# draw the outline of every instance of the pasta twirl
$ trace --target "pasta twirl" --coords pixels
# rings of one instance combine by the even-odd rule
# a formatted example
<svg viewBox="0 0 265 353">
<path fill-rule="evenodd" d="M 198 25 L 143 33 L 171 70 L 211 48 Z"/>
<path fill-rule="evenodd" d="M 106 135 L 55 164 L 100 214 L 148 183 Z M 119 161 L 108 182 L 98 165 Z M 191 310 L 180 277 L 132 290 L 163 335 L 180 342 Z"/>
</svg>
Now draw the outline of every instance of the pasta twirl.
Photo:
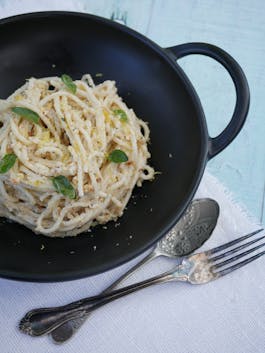
<svg viewBox="0 0 265 353">
<path fill-rule="evenodd" d="M 111 220 L 115 220 L 122 215 L 135 185 L 141 186 L 144 180 L 151 180 L 154 176 L 154 169 L 148 165 L 149 152 L 147 146 L 149 138 L 149 129 L 146 123 L 138 118 L 132 109 L 129 109 L 118 95 L 114 80 L 95 85 L 90 75 L 84 75 L 81 80 L 71 81 L 71 86 L 67 87 L 68 79 L 64 80 L 58 77 L 52 77 L 39 79 L 31 78 L 6 100 L 0 100 L 0 157 L 4 158 L 7 154 L 14 164 L 7 172 L 0 174 L 0 216 L 6 217 L 23 224 L 35 232 L 54 237 L 74 236 L 97 224 L 103 224 Z M 67 188 L 71 186 L 71 197 L 67 197 Z M 27 118 L 23 111 L 31 112 Z M 57 182 L 64 182 L 64 185 L 58 186 Z"/>
</svg>

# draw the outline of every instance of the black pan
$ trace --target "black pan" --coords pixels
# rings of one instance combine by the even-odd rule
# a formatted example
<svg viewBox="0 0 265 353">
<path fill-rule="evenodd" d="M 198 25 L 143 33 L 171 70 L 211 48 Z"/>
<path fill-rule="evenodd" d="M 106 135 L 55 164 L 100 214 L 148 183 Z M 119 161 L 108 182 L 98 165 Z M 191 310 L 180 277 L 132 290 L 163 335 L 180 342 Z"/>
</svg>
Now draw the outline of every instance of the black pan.
<svg viewBox="0 0 265 353">
<path fill-rule="evenodd" d="M 52 239 L 36 235 L 21 225 L 4 222 L 0 227 L 0 276 L 10 278 L 35 281 L 54 281 L 75 279 L 103 272 L 127 261 L 138 255 L 159 240 L 179 219 L 190 202 L 201 180 L 207 161 L 224 149 L 235 137 L 242 127 L 247 115 L 249 103 L 249 92 L 246 79 L 240 67 L 234 59 L 221 49 L 209 44 L 201 43 L 191 43 L 163 49 L 145 37 L 126 27 L 105 19 L 85 14 L 65 12 L 43 12 L 11 17 L 0 21 L 0 97 L 5 98 L 25 81 L 29 76 L 42 77 L 66 73 L 77 79 L 85 73 L 103 73 L 103 78 L 95 78 L 97 83 L 107 79 L 113 79 L 117 81 L 119 92 L 129 106 L 133 108 L 138 116 L 149 122 L 151 133 L 151 143 L 152 165 L 163 174 L 157 176 L 154 182 L 146 182 L 142 188 L 136 189 L 126 212 L 120 220 L 120 227 L 115 227 L 113 222 L 107 223 L 107 230 L 97 226 L 93 231 L 74 238 Z M 175 60 L 190 54 L 201 54 L 214 58 L 226 68 L 234 82 L 237 96 L 235 109 L 231 121 L 222 133 L 216 138 L 209 137 L 203 111 L 197 94 L 186 76 Z"/>
</svg>

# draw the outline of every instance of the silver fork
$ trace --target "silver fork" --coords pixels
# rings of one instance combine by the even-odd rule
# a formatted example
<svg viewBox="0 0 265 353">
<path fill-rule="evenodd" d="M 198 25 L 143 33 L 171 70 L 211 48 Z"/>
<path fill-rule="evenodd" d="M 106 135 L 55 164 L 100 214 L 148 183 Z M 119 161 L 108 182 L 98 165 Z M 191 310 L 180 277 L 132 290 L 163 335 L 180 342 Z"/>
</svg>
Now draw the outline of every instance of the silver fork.
<svg viewBox="0 0 265 353">
<path fill-rule="evenodd" d="M 23 332 L 32 336 L 38 336 L 46 334 L 50 332 L 64 323 L 69 320 L 84 316 L 88 313 L 112 301 L 136 291 L 150 286 L 156 284 L 172 281 L 181 281 L 188 282 L 192 284 L 204 284 L 228 274 L 237 269 L 257 259 L 265 254 L 265 250 L 258 253 L 239 262 L 237 260 L 248 255 L 264 246 L 265 242 L 252 247 L 249 246 L 265 238 L 265 235 L 246 242 L 243 242 L 252 237 L 264 229 L 260 229 L 237 239 L 210 250 L 185 257 L 180 265 L 176 266 L 171 270 L 162 274 L 141 282 L 101 295 L 82 299 L 64 306 L 49 308 L 42 308 L 33 310 L 27 313 L 20 322 L 19 329 Z M 243 243 L 235 247 L 232 246 Z"/>
</svg>

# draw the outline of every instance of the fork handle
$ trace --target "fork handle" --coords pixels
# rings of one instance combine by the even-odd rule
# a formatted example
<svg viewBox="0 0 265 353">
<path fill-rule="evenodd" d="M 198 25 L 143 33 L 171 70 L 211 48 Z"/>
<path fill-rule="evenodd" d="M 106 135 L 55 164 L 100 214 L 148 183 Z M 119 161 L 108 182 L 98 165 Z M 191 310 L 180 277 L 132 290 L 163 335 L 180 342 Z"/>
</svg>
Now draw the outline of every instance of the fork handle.
<svg viewBox="0 0 265 353">
<path fill-rule="evenodd" d="M 51 334 L 53 340 L 58 343 L 62 343 L 66 341 L 73 336 L 73 335 L 83 324 L 86 320 L 90 314 L 90 312 L 84 316 L 74 319 L 67 321 L 63 324 L 52 331 Z M 158 256 L 161 256 L 154 250 L 147 255 L 140 261 L 131 268 L 121 276 L 101 293 L 102 294 L 109 292 L 115 288 L 124 281 L 128 278 L 135 272 Z"/>
<path fill-rule="evenodd" d="M 35 309 L 27 313 L 22 319 L 19 326 L 21 331 L 32 336 L 40 336 L 49 333 L 56 328 L 60 326 L 67 321 L 86 316 L 89 313 L 110 302 L 134 292 L 152 285 L 166 282 L 177 279 L 174 275 L 176 269 L 173 271 L 166 272 L 161 275 L 153 277 L 144 281 L 125 287 L 109 293 L 83 299 L 64 306 L 56 307 Z"/>
<path fill-rule="evenodd" d="M 56 343 L 62 343 L 66 341 L 71 338 L 74 333 L 79 329 L 86 320 L 90 314 L 89 311 L 85 316 L 79 317 L 76 319 L 72 319 L 66 322 L 52 331 L 51 335 L 53 339 Z M 104 290 L 101 294 L 109 292 L 115 288 L 120 284 L 131 276 L 135 272 L 158 256 L 161 255 L 154 250 L 145 256 L 142 260 L 137 263 L 114 282 Z"/>
<path fill-rule="evenodd" d="M 135 265 L 122 275 L 114 282 L 104 290 L 101 294 L 103 294 L 107 293 L 111 291 L 124 281 L 127 279 L 135 272 L 158 256 L 160 256 L 154 251 L 152 251 L 152 252 L 148 254 L 141 260 L 137 263 Z"/>
</svg>

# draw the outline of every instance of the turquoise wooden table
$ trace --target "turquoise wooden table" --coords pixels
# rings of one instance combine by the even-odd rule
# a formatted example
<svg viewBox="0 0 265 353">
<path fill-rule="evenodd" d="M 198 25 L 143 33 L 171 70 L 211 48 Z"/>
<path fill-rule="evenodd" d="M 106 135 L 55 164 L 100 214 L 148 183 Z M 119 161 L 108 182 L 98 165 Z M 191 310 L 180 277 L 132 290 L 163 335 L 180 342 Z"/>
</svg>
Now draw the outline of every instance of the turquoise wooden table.
<svg viewBox="0 0 265 353">
<path fill-rule="evenodd" d="M 232 55 L 241 65 L 248 79 L 251 93 L 251 105 L 247 121 L 241 133 L 229 147 L 208 164 L 208 170 L 229 188 L 234 195 L 235 199 L 245 205 L 252 214 L 260 221 L 264 221 L 265 215 L 265 139 L 264 108 L 265 86 L 265 1 L 261 0 L 225 0 L 221 1 L 201 0 L 105 0 L 67 0 L 63 1 L 55 0 L 0 0 L 0 17 L 33 11 L 56 10 L 66 10 L 86 12 L 120 21 L 130 27 L 142 33 L 163 47 L 167 47 L 186 42 L 198 41 L 211 43 L 221 47 Z M 206 57 L 192 56 L 179 62 L 196 88 L 202 102 L 207 119 L 210 132 L 212 136 L 216 135 L 225 127 L 231 116 L 235 100 L 235 94 L 233 84 L 224 69 L 214 61 Z"/>
</svg>

